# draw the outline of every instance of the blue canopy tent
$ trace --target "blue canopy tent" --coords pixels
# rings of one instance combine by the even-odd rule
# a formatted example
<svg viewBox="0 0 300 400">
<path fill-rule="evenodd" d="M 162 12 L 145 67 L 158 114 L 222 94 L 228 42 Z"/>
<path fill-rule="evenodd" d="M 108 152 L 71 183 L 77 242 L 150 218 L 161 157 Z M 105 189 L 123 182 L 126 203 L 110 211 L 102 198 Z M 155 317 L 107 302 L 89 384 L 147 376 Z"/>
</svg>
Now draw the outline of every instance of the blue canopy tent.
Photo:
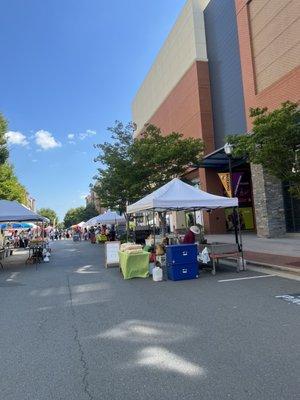
<svg viewBox="0 0 300 400">
<path fill-rule="evenodd" d="M 17 222 L 34 221 L 49 222 L 48 219 L 34 212 L 22 205 L 16 201 L 0 200 L 0 222 Z"/>
<path fill-rule="evenodd" d="M 30 223 L 4 223 L 0 224 L 0 229 L 4 230 L 7 229 L 30 229 L 34 226 Z"/>
</svg>

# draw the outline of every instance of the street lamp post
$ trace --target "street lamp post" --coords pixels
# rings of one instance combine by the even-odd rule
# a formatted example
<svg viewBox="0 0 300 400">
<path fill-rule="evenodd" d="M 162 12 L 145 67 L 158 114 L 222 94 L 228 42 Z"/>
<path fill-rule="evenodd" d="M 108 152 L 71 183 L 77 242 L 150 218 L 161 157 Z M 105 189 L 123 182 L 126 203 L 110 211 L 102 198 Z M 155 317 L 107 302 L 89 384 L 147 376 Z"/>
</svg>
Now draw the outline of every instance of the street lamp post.
<svg viewBox="0 0 300 400">
<path fill-rule="evenodd" d="M 230 181 L 230 191 L 231 197 L 234 197 L 234 189 L 232 175 L 232 159 L 233 145 L 227 142 L 224 146 L 224 151 L 228 158 L 229 177 Z M 235 239 L 236 243 L 240 249 L 240 247 L 238 237 L 237 218 L 236 208 L 233 208 L 233 220 Z"/>
</svg>

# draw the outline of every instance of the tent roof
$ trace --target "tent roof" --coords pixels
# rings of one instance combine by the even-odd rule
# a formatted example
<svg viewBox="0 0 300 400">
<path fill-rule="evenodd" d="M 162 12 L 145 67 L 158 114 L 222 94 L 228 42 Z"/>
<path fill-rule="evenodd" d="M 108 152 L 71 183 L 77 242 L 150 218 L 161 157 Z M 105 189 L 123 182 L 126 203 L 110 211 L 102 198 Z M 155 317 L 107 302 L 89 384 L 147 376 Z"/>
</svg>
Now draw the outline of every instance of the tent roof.
<svg viewBox="0 0 300 400">
<path fill-rule="evenodd" d="M 155 209 L 156 211 L 187 210 L 213 209 L 231 207 L 238 207 L 238 198 L 230 198 L 214 195 L 198 189 L 190 185 L 183 182 L 177 178 L 174 179 L 137 202 L 127 207 L 127 212 L 130 213 Z"/>
<path fill-rule="evenodd" d="M 19 221 L 17 222 L 30 221 L 42 221 L 49 222 L 48 218 L 43 217 L 32 211 L 27 208 L 16 201 L 0 200 L 0 222 L 12 222 Z"/>
<path fill-rule="evenodd" d="M 97 220 L 95 219 L 98 217 L 94 217 L 90 219 L 84 223 L 83 227 L 87 227 L 92 226 L 97 224 Z"/>
<path fill-rule="evenodd" d="M 108 210 L 103 214 L 102 214 L 97 217 L 95 217 L 97 222 L 97 223 L 104 224 L 113 224 L 117 223 L 124 222 L 126 221 L 124 216 L 119 214 L 115 211 Z"/>
<path fill-rule="evenodd" d="M 119 215 L 118 213 L 114 211 L 109 210 L 104 213 L 92 218 L 86 222 L 84 226 L 92 226 L 98 224 L 109 224 L 109 225 L 117 223 L 121 223 L 126 221 L 124 216 L 123 215 Z"/>
</svg>

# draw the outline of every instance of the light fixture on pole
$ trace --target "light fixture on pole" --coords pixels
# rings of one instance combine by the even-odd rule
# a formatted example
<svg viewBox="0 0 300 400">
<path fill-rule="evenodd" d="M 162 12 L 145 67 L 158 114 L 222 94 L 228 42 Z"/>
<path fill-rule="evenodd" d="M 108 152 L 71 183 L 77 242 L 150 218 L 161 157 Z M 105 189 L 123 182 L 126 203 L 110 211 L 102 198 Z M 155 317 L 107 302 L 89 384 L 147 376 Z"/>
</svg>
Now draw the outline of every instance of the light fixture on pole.
<svg viewBox="0 0 300 400">
<path fill-rule="evenodd" d="M 224 146 L 224 150 L 226 155 L 229 157 L 232 155 L 233 149 L 233 145 L 227 142 Z"/>
<path fill-rule="evenodd" d="M 230 192 L 231 196 L 229 197 L 234 197 L 235 193 L 234 194 L 234 189 L 232 175 L 232 160 L 233 146 L 232 144 L 227 142 L 224 146 L 224 151 L 228 158 L 229 180 L 230 178 Z M 238 237 L 237 221 L 238 217 L 235 209 L 234 207 L 232 217 L 233 215 L 233 222 L 235 237 L 236 242 L 240 249 L 240 247 Z"/>
</svg>

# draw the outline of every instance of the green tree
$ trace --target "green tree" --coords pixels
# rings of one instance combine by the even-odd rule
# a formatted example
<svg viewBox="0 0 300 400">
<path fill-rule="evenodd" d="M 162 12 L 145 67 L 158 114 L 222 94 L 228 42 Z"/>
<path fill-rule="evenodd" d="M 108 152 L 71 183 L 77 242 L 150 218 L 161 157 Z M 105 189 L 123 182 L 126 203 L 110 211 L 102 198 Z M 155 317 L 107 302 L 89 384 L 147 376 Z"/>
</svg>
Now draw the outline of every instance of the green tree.
<svg viewBox="0 0 300 400">
<path fill-rule="evenodd" d="M 0 199 L 15 200 L 26 205 L 27 201 L 27 193 L 25 188 L 19 181 L 17 177 L 14 172 L 13 166 L 7 162 L 9 154 L 6 141 L 5 135 L 7 131 L 8 127 L 7 122 L 4 117 L 0 112 Z"/>
<path fill-rule="evenodd" d="M 8 158 L 9 154 L 6 144 L 6 140 L 5 136 L 8 127 L 7 122 L 1 113 L 0 114 L 0 165 L 5 163 Z"/>
<path fill-rule="evenodd" d="M 91 203 L 90 203 L 86 205 L 84 213 L 84 217 L 83 220 L 86 221 L 87 221 L 92 218 L 98 215 L 99 214 L 96 209 L 94 205 Z"/>
<path fill-rule="evenodd" d="M 58 222 L 58 218 L 56 212 L 53 210 L 49 208 L 42 208 L 38 210 L 38 214 L 43 216 L 49 219 L 50 220 L 50 224 L 53 225 L 53 224 Z"/>
<path fill-rule="evenodd" d="M 85 207 L 82 206 L 82 207 L 73 208 L 69 209 L 65 215 L 64 220 L 64 226 L 67 228 L 71 227 L 71 226 L 79 223 L 84 220 L 85 216 Z"/>
<path fill-rule="evenodd" d="M 124 125 L 120 122 L 116 121 L 115 126 L 107 129 L 111 132 L 112 143 L 106 143 L 95 145 L 101 152 L 95 160 L 100 163 L 100 167 L 96 176 L 95 175 L 96 183 L 94 190 L 100 200 L 103 207 L 117 209 L 123 213 L 126 208 L 126 202 L 136 199 L 136 193 L 140 186 L 140 182 L 135 181 L 134 176 L 132 154 L 129 152 L 133 145 L 133 137 L 134 127 L 131 123 Z"/>
<path fill-rule="evenodd" d="M 162 135 L 160 129 L 152 125 L 146 126 L 144 132 L 137 141 L 133 139 L 134 124 L 125 125 L 117 121 L 114 127 L 108 129 L 112 134 L 112 143 L 100 144 L 96 146 L 101 152 L 95 161 L 101 164 L 96 177 L 97 182 L 95 190 L 99 197 L 103 206 L 117 209 L 121 212 L 125 212 L 127 203 L 131 203 L 161 186 L 173 178 L 182 175 L 192 164 L 199 163 L 203 155 L 204 145 L 200 139 L 184 138 L 181 134 L 173 132 L 166 136 Z"/>
<path fill-rule="evenodd" d="M 64 222 L 60 222 L 57 224 L 57 228 L 62 230 L 63 228 L 64 230 Z"/>
<path fill-rule="evenodd" d="M 0 199 L 15 200 L 21 203 L 26 205 L 27 194 L 25 187 L 20 184 L 15 174 L 12 166 L 7 163 L 3 163 L 5 164 L 0 165 Z"/>
<path fill-rule="evenodd" d="M 291 186 L 291 193 L 296 197 L 300 198 L 300 116 L 299 103 L 287 102 L 283 103 L 281 107 L 270 112 L 267 108 L 260 108 L 250 109 L 250 115 L 253 119 L 253 128 L 251 134 L 239 136 L 228 136 L 226 140 L 234 144 L 234 154 L 237 156 L 246 156 L 253 164 L 261 164 L 265 171 L 283 181 L 289 182 Z"/>
</svg>

